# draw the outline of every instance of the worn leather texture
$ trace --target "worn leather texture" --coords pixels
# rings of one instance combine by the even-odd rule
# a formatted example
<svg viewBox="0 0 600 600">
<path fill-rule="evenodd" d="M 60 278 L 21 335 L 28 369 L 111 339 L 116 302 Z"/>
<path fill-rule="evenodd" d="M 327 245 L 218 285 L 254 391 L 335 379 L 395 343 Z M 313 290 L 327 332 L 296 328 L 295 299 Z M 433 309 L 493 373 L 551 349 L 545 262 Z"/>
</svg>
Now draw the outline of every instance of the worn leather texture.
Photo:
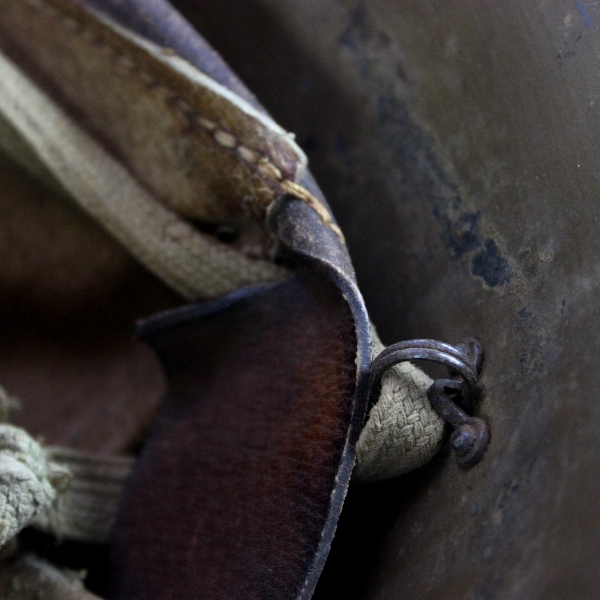
<svg viewBox="0 0 600 600">
<path fill-rule="evenodd" d="M 124 2 L 117 0 L 79 0 L 85 5 L 94 9 L 160 46 L 171 49 L 215 80 L 238 95 L 263 113 L 268 113 L 259 100 L 230 68 L 223 59 L 179 12 L 167 0 L 128 0 Z M 299 175 L 299 183 L 305 187 L 327 207 L 327 201 L 309 170 L 306 170 Z M 196 16 L 200 13 L 206 14 L 209 9 L 197 0 L 179 0 L 174 4 L 187 15 Z"/>
<path fill-rule="evenodd" d="M 118 22 L 125 27 L 165 48 L 170 48 L 180 56 L 191 63 L 201 67 L 204 73 L 240 96 L 260 110 L 265 110 L 254 95 L 228 66 L 218 53 L 201 37 L 186 19 L 166 0 L 129 0 L 125 2 L 118 0 L 80 0 L 83 4 Z"/>
<path fill-rule="evenodd" d="M 322 536 L 352 414 L 355 383 L 354 361 L 356 342 L 352 316 L 338 289 L 320 277 L 306 273 L 277 285 L 243 291 L 215 303 L 187 307 L 147 321 L 140 330 L 160 356 L 167 373 L 169 393 L 128 488 L 116 531 L 112 571 L 115 583 L 114 598 L 131 599 L 160 597 L 186 599 L 205 598 L 295 598 L 302 592 Z"/>
<path fill-rule="evenodd" d="M 268 117 L 231 94 L 228 103 L 223 101 L 224 93 L 196 79 L 203 76 L 192 71 L 169 49 L 142 42 L 128 31 L 100 18 L 77 0 L 11 0 L 0 7 L 0 47 L 107 147 L 156 198 L 185 217 L 209 224 L 229 224 L 241 229 L 257 229 L 256 221 L 264 221 L 265 207 L 282 194 L 277 179 L 295 181 L 305 167 L 305 157 L 292 138 Z M 270 240 L 259 240 L 265 246 Z"/>
</svg>

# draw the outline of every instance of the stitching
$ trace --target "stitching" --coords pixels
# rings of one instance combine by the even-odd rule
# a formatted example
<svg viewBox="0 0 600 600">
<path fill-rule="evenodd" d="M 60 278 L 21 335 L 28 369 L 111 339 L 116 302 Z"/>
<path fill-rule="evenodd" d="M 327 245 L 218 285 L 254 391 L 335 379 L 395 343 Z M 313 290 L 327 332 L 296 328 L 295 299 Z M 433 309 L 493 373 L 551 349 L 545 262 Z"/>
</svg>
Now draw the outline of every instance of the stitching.
<svg viewBox="0 0 600 600">
<path fill-rule="evenodd" d="M 203 117 L 180 95 L 141 68 L 132 57 L 116 50 L 110 44 L 87 29 L 81 21 L 66 13 L 60 8 L 48 3 L 48 0 L 27 0 L 28 4 L 37 10 L 43 10 L 58 21 L 73 35 L 79 35 L 86 43 L 96 46 L 102 51 L 113 57 L 117 65 L 117 70 L 134 75 L 146 86 L 162 94 L 175 105 L 182 116 L 209 134 L 216 144 L 236 154 L 238 159 L 259 173 L 262 178 L 277 185 L 283 192 L 303 201 L 317 213 L 323 222 L 328 227 L 344 242 L 344 237 L 340 229 L 333 221 L 328 211 L 320 201 L 306 189 L 288 178 L 284 178 L 279 168 L 270 161 L 268 157 L 261 152 L 244 146 L 233 132 L 220 127 L 218 123 Z"/>
</svg>

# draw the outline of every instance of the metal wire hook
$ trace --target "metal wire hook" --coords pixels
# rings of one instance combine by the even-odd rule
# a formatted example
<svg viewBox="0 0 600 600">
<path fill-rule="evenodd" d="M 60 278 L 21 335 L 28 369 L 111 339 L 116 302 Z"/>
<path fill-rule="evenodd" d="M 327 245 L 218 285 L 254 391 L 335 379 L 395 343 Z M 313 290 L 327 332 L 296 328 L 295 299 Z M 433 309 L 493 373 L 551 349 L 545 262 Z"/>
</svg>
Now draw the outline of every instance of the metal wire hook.
<svg viewBox="0 0 600 600">
<path fill-rule="evenodd" d="M 467 338 L 455 346 L 431 339 L 418 339 L 405 341 L 394 344 L 383 350 L 372 362 L 370 376 L 370 389 L 374 403 L 379 396 L 382 378 L 389 368 L 406 361 L 419 360 L 426 360 L 443 364 L 451 370 L 461 376 L 468 386 L 462 397 L 466 408 L 472 408 L 472 398 L 476 393 L 478 388 L 477 383 L 478 376 L 483 360 L 483 345 L 480 339 L 474 338 Z"/>
<path fill-rule="evenodd" d="M 451 438 L 451 443 L 459 465 L 465 467 L 471 466 L 479 462 L 489 444 L 490 432 L 487 422 L 480 418 L 467 415 L 463 408 L 470 410 L 474 407 L 479 390 L 478 379 L 484 357 L 483 342 L 476 338 L 468 338 L 453 346 L 439 341 L 427 339 L 410 340 L 394 344 L 383 350 L 372 362 L 369 382 L 372 401 L 376 402 L 381 391 L 381 381 L 388 369 L 402 362 L 416 360 L 427 360 L 445 365 L 452 375 L 458 375 L 461 379 L 441 379 L 434 382 L 428 392 L 428 397 L 434 410 L 455 429 Z M 459 406 L 452 401 L 451 395 L 455 396 Z"/>
</svg>

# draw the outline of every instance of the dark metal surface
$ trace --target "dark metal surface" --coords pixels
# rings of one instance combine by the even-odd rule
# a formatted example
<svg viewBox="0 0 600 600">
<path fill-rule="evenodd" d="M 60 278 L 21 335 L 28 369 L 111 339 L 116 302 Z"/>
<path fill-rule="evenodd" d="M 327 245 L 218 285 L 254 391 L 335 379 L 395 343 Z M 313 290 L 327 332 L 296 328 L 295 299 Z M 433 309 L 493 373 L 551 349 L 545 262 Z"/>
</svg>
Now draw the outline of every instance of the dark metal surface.
<svg viewBox="0 0 600 600">
<path fill-rule="evenodd" d="M 600 588 L 600 480 L 597 475 L 600 446 L 599 364 L 600 360 L 600 210 L 598 205 L 600 105 L 600 4 L 573 1 L 511 2 L 412 1 L 235 2 L 224 0 L 217 5 L 197 2 L 196 20 L 208 38 L 284 126 L 295 131 L 345 233 L 368 307 L 385 342 L 424 336 L 452 340 L 474 332 L 486 340 L 488 365 L 483 379 L 487 391 L 480 408 L 495 432 L 484 461 L 467 471 L 456 471 L 447 444 L 432 465 L 395 481 L 351 489 L 317 596 L 361 599 L 596 599 Z"/>
</svg>

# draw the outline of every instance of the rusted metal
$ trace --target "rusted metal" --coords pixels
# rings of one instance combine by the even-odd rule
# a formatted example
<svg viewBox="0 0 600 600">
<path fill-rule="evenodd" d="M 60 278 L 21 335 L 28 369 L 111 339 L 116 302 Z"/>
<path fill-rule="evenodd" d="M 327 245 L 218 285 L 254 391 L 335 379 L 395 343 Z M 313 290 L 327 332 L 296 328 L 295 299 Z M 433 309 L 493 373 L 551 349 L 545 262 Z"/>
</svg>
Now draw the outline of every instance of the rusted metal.
<svg viewBox="0 0 600 600">
<path fill-rule="evenodd" d="M 465 385 L 463 381 L 439 379 L 435 381 L 428 391 L 428 398 L 433 409 L 447 422 L 454 428 L 450 441 L 458 465 L 465 468 L 473 466 L 481 460 L 489 444 L 491 435 L 489 426 L 484 419 L 477 417 L 470 417 L 458 404 L 464 397 Z M 457 397 L 456 403 L 451 399 L 452 394 Z"/>
<path fill-rule="evenodd" d="M 372 393 L 376 394 L 383 376 L 388 369 L 402 362 L 417 360 L 424 360 L 437 362 L 460 374 L 468 384 L 469 391 L 465 400 L 469 397 L 469 392 L 477 387 L 477 371 L 469 355 L 460 348 L 436 340 L 424 339 L 417 339 L 400 342 L 387 347 L 374 360 L 371 367 L 370 381 Z"/>
<path fill-rule="evenodd" d="M 461 379 L 437 379 L 428 390 L 428 398 L 432 407 L 454 430 L 450 441 L 458 465 L 466 468 L 477 464 L 483 456 L 488 446 L 491 434 L 489 426 L 484 419 L 469 416 L 464 410 L 473 410 L 481 391 L 478 381 L 484 358 L 483 342 L 477 338 L 466 338 L 454 346 L 437 340 L 419 339 L 400 342 L 387 347 L 372 362 L 369 383 L 372 402 L 376 402 L 380 393 L 382 378 L 391 367 L 406 361 L 423 360 L 436 362 L 448 367 L 450 375 Z"/>
</svg>

